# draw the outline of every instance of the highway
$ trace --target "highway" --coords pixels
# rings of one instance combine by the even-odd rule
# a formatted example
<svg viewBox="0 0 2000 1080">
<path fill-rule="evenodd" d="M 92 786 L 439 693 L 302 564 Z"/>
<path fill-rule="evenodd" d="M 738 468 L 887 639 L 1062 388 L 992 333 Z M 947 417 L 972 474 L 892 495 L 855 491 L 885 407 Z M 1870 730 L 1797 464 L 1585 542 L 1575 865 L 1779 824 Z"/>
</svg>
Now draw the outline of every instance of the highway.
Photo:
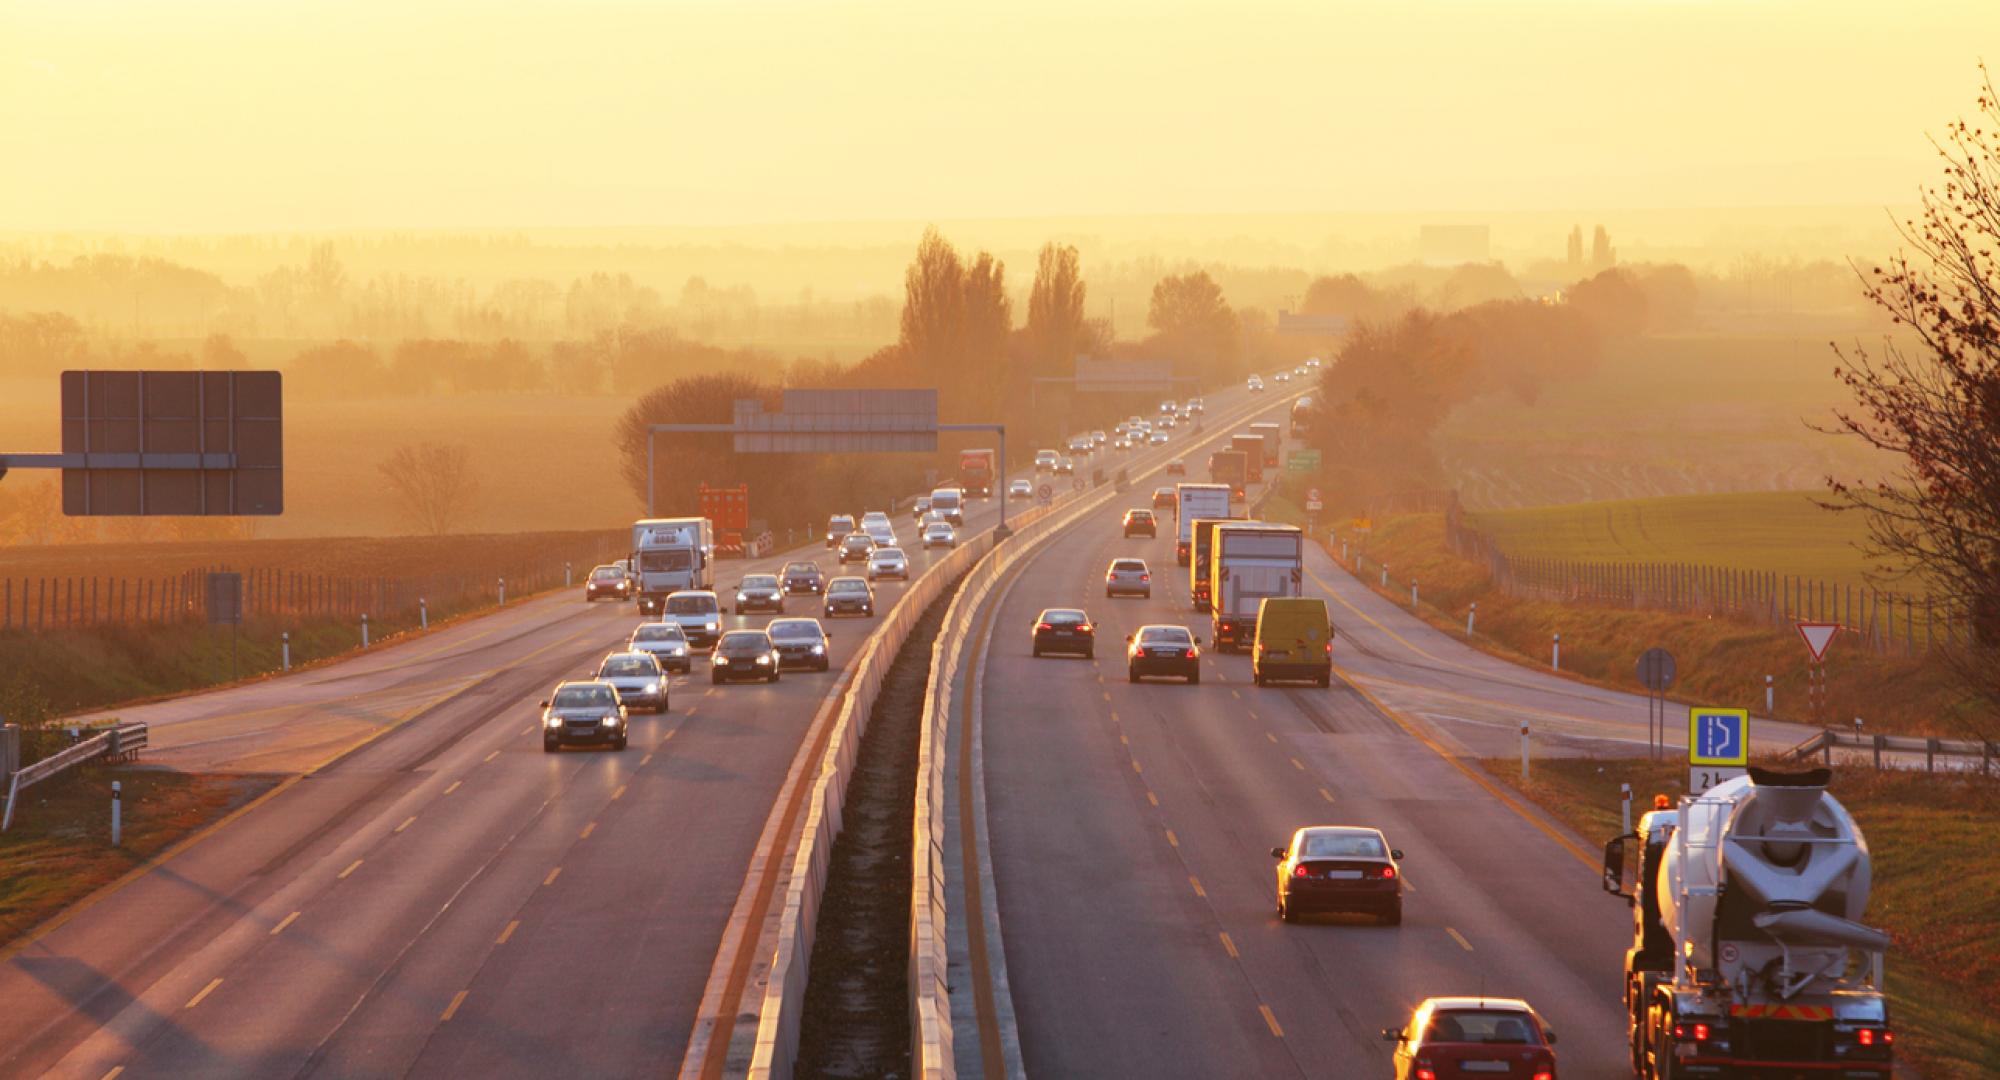
<svg viewBox="0 0 2000 1080">
<path fill-rule="evenodd" d="M 632 1074 L 670 1072 L 682 1063 L 737 900 L 802 738 L 875 621 L 831 620 L 834 671 L 789 674 L 777 685 L 708 686 L 704 664 L 674 681 L 668 714 L 634 714 L 630 750 L 542 752 L 536 704 L 558 680 L 588 674 L 638 620 L 630 604 L 583 604 L 579 587 L 287 677 L 118 711 L 154 723 L 155 760 L 178 767 L 278 773 L 285 781 L 195 843 L 0 953 L 0 1075 L 149 1076 Z M 718 592 L 745 572 L 775 569 L 794 554 L 718 567 Z M 998 503 L 976 502 L 964 536 L 992 528 Z M 887 610 L 904 587 L 878 584 L 878 609 Z M 936 561 L 911 545 L 915 572 Z M 830 552 L 804 552 L 835 573 Z M 761 626 L 765 618 L 730 617 L 730 625 Z M 916 532 L 907 515 L 896 526 L 906 540 Z"/>
<path fill-rule="evenodd" d="M 981 653 L 981 730 L 997 903 L 1024 1061 L 1029 1075 L 1354 1075 L 1388 1069 L 1390 1047 L 1378 1038 L 1426 995 L 1486 993 L 1529 998 L 1558 1032 L 1565 1075 L 1618 1075 L 1625 1066 L 1619 959 L 1631 932 L 1627 907 L 1601 893 L 1588 848 L 1515 812 L 1439 750 L 1507 754 L 1519 745 L 1513 730 L 1491 739 L 1493 714 L 1538 713 L 1553 702 L 1580 718 L 1564 753 L 1644 738 L 1644 709 L 1621 711 L 1626 698 L 1494 661 L 1441 634 L 1427 638 L 1412 618 L 1351 580 L 1321 551 L 1310 554 L 1308 592 L 1329 596 L 1342 633 L 1334 688 L 1255 688 L 1246 656 L 1205 654 L 1203 684 L 1126 682 L 1123 638 L 1145 622 L 1187 623 L 1206 639 L 1208 627 L 1188 610 L 1184 571 L 1175 572 L 1171 540 L 1121 539 L 1119 505 L 1093 515 L 1030 561 L 1001 601 Z M 1275 917 L 1273 847 L 1308 823 L 1379 826 L 1406 855 L 1406 915 L 1400 928 L 1344 917 L 1286 926 Z M 1039 610 L 1082 606 L 1100 626 L 1097 659 L 1031 658 L 1028 633 Z M 1425 694 L 1486 719 L 1443 733 L 1426 717 L 1386 713 L 1368 685 Z M 1102 570 L 1117 555 L 1143 555 L 1156 570 L 1153 599 L 1105 599 Z"/>
</svg>

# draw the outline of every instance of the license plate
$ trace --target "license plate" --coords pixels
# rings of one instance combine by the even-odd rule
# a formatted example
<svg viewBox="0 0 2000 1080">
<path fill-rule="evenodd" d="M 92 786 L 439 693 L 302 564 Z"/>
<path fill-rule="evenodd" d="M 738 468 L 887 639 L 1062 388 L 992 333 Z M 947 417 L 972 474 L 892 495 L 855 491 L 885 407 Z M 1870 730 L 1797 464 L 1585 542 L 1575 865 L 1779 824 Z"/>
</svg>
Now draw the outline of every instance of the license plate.
<svg viewBox="0 0 2000 1080">
<path fill-rule="evenodd" d="M 1510 1071 L 1510 1063 L 1503 1061 L 1467 1061 L 1460 1064 L 1461 1070 L 1467 1072 L 1490 1073 L 1506 1073 Z"/>
<path fill-rule="evenodd" d="M 1327 872 L 1322 876 L 1332 880 L 1359 880 L 1364 876 L 1360 870 L 1332 870 Z M 1504 1068 L 1506 1063 L 1498 1063 Z"/>
</svg>

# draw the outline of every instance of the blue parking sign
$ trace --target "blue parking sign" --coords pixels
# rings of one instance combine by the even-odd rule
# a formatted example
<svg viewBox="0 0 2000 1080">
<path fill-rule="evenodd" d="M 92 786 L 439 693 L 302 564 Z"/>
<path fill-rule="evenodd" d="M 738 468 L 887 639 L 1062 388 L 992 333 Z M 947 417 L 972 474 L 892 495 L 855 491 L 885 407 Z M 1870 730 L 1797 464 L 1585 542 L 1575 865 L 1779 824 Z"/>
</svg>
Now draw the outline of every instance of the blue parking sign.
<svg viewBox="0 0 2000 1080">
<path fill-rule="evenodd" d="M 1748 714 L 1746 710 L 1703 707 L 1690 708 L 1689 763 L 1695 765 L 1743 766 L 1748 762 Z"/>
</svg>

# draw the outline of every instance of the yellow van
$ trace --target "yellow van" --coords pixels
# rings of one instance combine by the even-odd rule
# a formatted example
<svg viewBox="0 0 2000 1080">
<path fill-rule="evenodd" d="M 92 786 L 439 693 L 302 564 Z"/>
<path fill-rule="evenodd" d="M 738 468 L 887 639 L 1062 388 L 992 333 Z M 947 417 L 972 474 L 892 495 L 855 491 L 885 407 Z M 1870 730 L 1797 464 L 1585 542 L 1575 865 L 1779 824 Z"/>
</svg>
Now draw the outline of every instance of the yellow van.
<svg viewBox="0 0 2000 1080">
<path fill-rule="evenodd" d="M 1322 687 L 1330 686 L 1333 631 L 1325 600 L 1317 597 L 1267 597 L 1259 603 L 1253 652 L 1253 673 L 1256 684 L 1260 686 L 1279 680 L 1311 681 Z"/>
</svg>

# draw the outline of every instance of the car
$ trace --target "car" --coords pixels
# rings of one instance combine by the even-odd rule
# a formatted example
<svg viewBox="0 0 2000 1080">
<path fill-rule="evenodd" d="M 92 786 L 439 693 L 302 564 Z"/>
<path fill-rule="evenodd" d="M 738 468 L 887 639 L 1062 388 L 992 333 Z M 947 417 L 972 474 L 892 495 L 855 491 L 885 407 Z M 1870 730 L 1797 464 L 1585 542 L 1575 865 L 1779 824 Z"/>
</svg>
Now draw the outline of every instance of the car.
<svg viewBox="0 0 2000 1080">
<path fill-rule="evenodd" d="M 1152 590 L 1150 570 L 1143 559 L 1128 557 L 1112 559 L 1105 573 L 1105 594 L 1107 598 L 1123 595 L 1135 595 L 1150 599 Z"/>
<path fill-rule="evenodd" d="M 1073 455 L 1088 455 L 1094 450 L 1095 444 L 1090 434 L 1083 434 L 1071 438 L 1067 444 L 1067 451 Z"/>
<path fill-rule="evenodd" d="M 829 518 L 825 540 L 826 546 L 832 548 L 836 547 L 845 536 L 857 531 L 857 523 L 851 515 L 837 514 Z"/>
<path fill-rule="evenodd" d="M 930 496 L 919 496 L 912 503 L 912 517 L 921 521 L 931 508 L 932 502 Z"/>
<path fill-rule="evenodd" d="M 958 542 L 955 529 L 946 521 L 934 521 L 924 526 L 921 536 L 922 545 L 926 550 L 935 547 L 955 548 Z"/>
<path fill-rule="evenodd" d="M 1171 624 L 1144 625 L 1127 638 L 1128 681 L 1136 683 L 1149 676 L 1183 676 L 1189 685 L 1198 685 L 1200 681 L 1200 639 L 1185 627 Z"/>
<path fill-rule="evenodd" d="M 1251 376 L 1246 380 L 1246 385 L 1249 392 L 1254 393 L 1260 393 L 1264 391 L 1265 387 L 1262 379 L 1257 376 Z"/>
<path fill-rule="evenodd" d="M 874 596 L 869 582 L 861 577 L 846 576 L 833 578 L 828 584 L 824 598 L 823 613 L 825 617 L 832 618 L 841 614 L 857 614 L 863 616 L 872 616 L 875 612 Z"/>
<path fill-rule="evenodd" d="M 956 526 L 964 524 L 966 497 L 963 490 L 954 486 L 937 488 L 931 494 L 930 510 L 920 517 L 918 521 L 926 523 L 930 520 L 944 520 Z"/>
<path fill-rule="evenodd" d="M 722 636 L 711 653 L 711 683 L 717 685 L 732 681 L 757 680 L 772 683 L 779 681 L 779 654 L 768 631 L 757 630 L 732 630 Z"/>
<path fill-rule="evenodd" d="M 688 638 L 676 622 L 649 622 L 640 624 L 634 631 L 626 646 L 626 651 L 649 653 L 669 672 L 685 674 L 691 670 L 691 652 Z"/>
<path fill-rule="evenodd" d="M 890 524 L 883 522 L 865 523 L 863 529 L 877 547 L 892 547 L 898 545 L 898 540 L 893 528 Z"/>
<path fill-rule="evenodd" d="M 1308 369 L 1305 365 L 1301 364 L 1294 368 L 1292 374 L 1300 376 L 1305 375 Z"/>
<path fill-rule="evenodd" d="M 1124 538 L 1143 536 L 1150 538 L 1157 538 L 1157 519 L 1151 509 L 1135 508 L 1126 512 L 1122 524 Z"/>
<path fill-rule="evenodd" d="M 1163 415 L 1169 415 L 1173 413 L 1177 410 L 1177 403 L 1171 400 L 1166 400 L 1159 403 L 1158 411 Z"/>
<path fill-rule="evenodd" d="M 1100 429 L 1096 429 L 1092 431 L 1090 436 L 1093 443 L 1097 446 L 1101 447 L 1107 444 L 1109 440 L 1106 430 Z"/>
<path fill-rule="evenodd" d="M 1187 463 L 1182 459 L 1172 459 L 1165 466 L 1165 474 L 1171 476 L 1187 476 Z"/>
<path fill-rule="evenodd" d="M 926 527 L 935 523 L 943 523 L 948 525 L 952 524 L 951 520 L 943 513 L 934 509 L 926 514 L 921 524 Z"/>
<path fill-rule="evenodd" d="M 1291 373 L 1284 371 L 1276 372 L 1275 381 L 1279 383 L 1285 383 L 1290 381 L 1292 377 Z"/>
<path fill-rule="evenodd" d="M 712 645 L 719 636 L 721 609 L 716 593 L 706 590 L 684 590 L 670 593 L 666 599 L 661 615 L 662 620 L 677 623 L 693 647 L 706 648 Z"/>
<path fill-rule="evenodd" d="M 1113 441 L 1112 448 L 1116 450 L 1128 450 L 1132 448 L 1133 444 L 1130 436 L 1122 435 Z"/>
<path fill-rule="evenodd" d="M 1374 914 L 1390 925 L 1400 925 L 1402 913 L 1401 851 L 1390 847 L 1380 830 L 1363 826 L 1310 826 L 1297 829 L 1289 843 L 1270 849 L 1277 861 L 1277 911 L 1281 921 L 1294 922 L 1304 914 L 1344 912 Z"/>
<path fill-rule="evenodd" d="M 871 554 L 867 565 L 866 576 L 871 581 L 893 578 L 908 582 L 910 574 L 908 560 L 901 548 L 891 546 L 879 548 Z"/>
<path fill-rule="evenodd" d="M 860 519 L 860 527 L 865 531 L 870 524 L 890 525 L 892 520 L 885 511 L 866 511 Z"/>
<path fill-rule="evenodd" d="M 1202 398 L 1197 397 L 1189 399 L 1186 404 L 1189 411 L 1197 415 L 1202 414 L 1205 410 L 1205 406 Z"/>
<path fill-rule="evenodd" d="M 594 679 L 611 685 L 617 693 L 619 703 L 629 711 L 642 708 L 655 714 L 667 712 L 669 705 L 669 694 L 667 678 L 656 658 L 650 653 L 639 651 L 609 653 L 599 665 Z"/>
<path fill-rule="evenodd" d="M 821 672 L 829 670 L 830 640 L 825 630 L 817 618 L 793 617 L 772 620 L 765 629 L 771 638 L 778 655 L 778 666 L 782 669 L 797 668 Z"/>
<path fill-rule="evenodd" d="M 782 580 L 786 594 L 818 595 L 824 590 L 824 574 L 816 562 L 796 561 L 786 564 L 782 573 Z"/>
<path fill-rule="evenodd" d="M 1169 436 L 1167 432 L 1163 430 L 1157 430 L 1150 433 L 1147 440 L 1149 445 L 1165 445 L 1169 440 Z"/>
<path fill-rule="evenodd" d="M 608 683 L 592 680 L 560 682 L 548 699 L 540 701 L 544 752 L 554 753 L 564 745 L 577 744 L 609 745 L 614 750 L 623 751 L 628 743 L 627 712 L 620 703 L 616 689 Z"/>
<path fill-rule="evenodd" d="M 1010 482 L 1008 488 L 1008 498 L 1013 499 L 1026 499 L 1033 496 L 1033 490 L 1031 482 L 1026 479 L 1017 479 Z"/>
<path fill-rule="evenodd" d="M 773 574 L 754 574 L 745 576 L 736 586 L 734 610 L 735 614 L 746 614 L 757 611 L 783 613 L 785 592 L 779 577 Z"/>
<path fill-rule="evenodd" d="M 1279 680 L 1303 680 L 1325 687 L 1331 686 L 1333 629 L 1325 599 L 1317 597 L 1267 597 L 1259 603 L 1252 653 L 1253 679 L 1256 685 L 1264 686 Z"/>
<path fill-rule="evenodd" d="M 841 540 L 838 547 L 838 561 L 843 564 L 852 561 L 866 561 L 876 547 L 876 542 L 868 533 L 862 532 L 850 533 Z"/>
<path fill-rule="evenodd" d="M 1393 1060 L 1395 1080 L 1419 1080 L 1426 1077 L 1501 1076 L 1557 1080 L 1556 1035 L 1528 1003 L 1520 999 L 1481 996 L 1472 997 L 1432 997 L 1418 1004 L 1406 1026 L 1382 1029 L 1382 1037 L 1395 1045 Z"/>
<path fill-rule="evenodd" d="M 1157 425 L 1159 430 L 1164 431 L 1172 431 L 1177 425 L 1176 417 L 1170 414 L 1161 417 Z"/>
<path fill-rule="evenodd" d="M 1159 486 L 1154 490 L 1152 498 L 1153 509 L 1174 509 L 1177 503 L 1177 492 L 1174 486 Z"/>
<path fill-rule="evenodd" d="M 1055 475 L 1074 475 L 1076 468 L 1076 463 L 1074 459 L 1070 457 L 1062 457 L 1058 462 L 1054 472 Z"/>
<path fill-rule="evenodd" d="M 1032 655 L 1038 658 L 1051 653 L 1079 654 L 1087 658 L 1094 657 L 1095 626 L 1085 611 L 1078 609 L 1051 608 L 1043 610 L 1037 618 L 1032 635 Z"/>
<path fill-rule="evenodd" d="M 1305 368 L 1316 370 L 1321 367 L 1321 360 L 1317 357 L 1312 357 L 1307 360 L 1305 364 Z"/>
<path fill-rule="evenodd" d="M 1036 452 L 1033 466 L 1035 473 L 1054 473 L 1060 456 L 1054 449 L 1041 449 Z"/>
<path fill-rule="evenodd" d="M 632 596 L 633 586 L 631 575 L 620 566 L 608 564 L 595 567 L 588 576 L 585 589 L 585 598 L 587 603 L 601 599 L 626 600 Z"/>
</svg>

